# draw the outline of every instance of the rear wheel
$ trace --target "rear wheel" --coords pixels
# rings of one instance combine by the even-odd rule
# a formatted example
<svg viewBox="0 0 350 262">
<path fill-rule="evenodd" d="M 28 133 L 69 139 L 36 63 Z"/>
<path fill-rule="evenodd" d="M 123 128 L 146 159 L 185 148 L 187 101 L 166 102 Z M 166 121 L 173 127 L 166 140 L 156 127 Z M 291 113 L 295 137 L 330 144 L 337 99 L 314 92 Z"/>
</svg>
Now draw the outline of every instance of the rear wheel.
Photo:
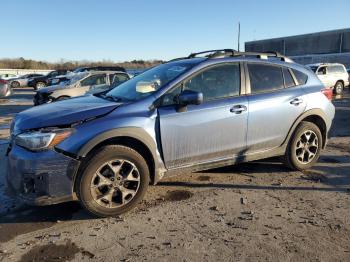
<svg viewBox="0 0 350 262">
<path fill-rule="evenodd" d="M 295 131 L 292 137 L 289 142 L 286 152 L 285 157 L 285 161 L 288 167 L 294 170 L 302 170 L 307 169 L 313 166 L 317 161 L 319 157 L 322 146 L 322 135 L 319 128 L 315 124 L 308 122 L 301 122 Z"/>
<path fill-rule="evenodd" d="M 70 98 L 69 96 L 62 96 L 58 97 L 55 101 L 61 101 L 66 100 Z"/>
<path fill-rule="evenodd" d="M 19 88 L 20 87 L 20 83 L 18 81 L 14 81 L 11 83 L 11 87 L 14 88 Z"/>
<path fill-rule="evenodd" d="M 337 81 L 334 87 L 334 93 L 338 95 L 342 94 L 344 88 L 344 84 L 340 81 Z"/>
<path fill-rule="evenodd" d="M 96 216 L 101 217 L 115 216 L 126 212 L 132 209 L 141 201 L 145 194 L 149 183 L 149 170 L 146 161 L 139 153 L 132 149 L 124 146 L 116 145 L 112 145 L 103 147 L 87 161 L 87 165 L 77 179 L 76 188 L 77 195 L 82 205 L 87 211 Z"/>
</svg>

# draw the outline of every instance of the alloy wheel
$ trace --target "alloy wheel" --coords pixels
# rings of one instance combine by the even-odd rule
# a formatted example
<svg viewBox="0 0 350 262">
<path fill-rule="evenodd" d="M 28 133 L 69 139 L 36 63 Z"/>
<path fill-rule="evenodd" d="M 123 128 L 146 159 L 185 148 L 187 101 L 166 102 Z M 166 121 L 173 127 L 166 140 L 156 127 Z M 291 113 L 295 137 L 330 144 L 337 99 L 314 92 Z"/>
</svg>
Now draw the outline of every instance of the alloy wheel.
<svg viewBox="0 0 350 262">
<path fill-rule="evenodd" d="M 316 133 L 311 130 L 305 130 L 307 131 L 303 132 L 296 143 L 296 155 L 297 159 L 300 163 L 305 165 L 310 163 L 315 157 L 318 151 L 319 147 L 318 138 L 316 134 Z"/>
<path fill-rule="evenodd" d="M 45 84 L 41 82 L 40 82 L 36 84 L 36 87 L 39 89 L 45 87 Z"/>
<path fill-rule="evenodd" d="M 134 198 L 138 191 L 140 186 L 140 174 L 136 166 L 131 162 L 127 160 L 119 159 L 104 163 L 95 173 L 91 181 L 90 189 L 92 197 L 97 204 L 106 208 L 114 208 L 123 206 L 130 202 Z"/>
<path fill-rule="evenodd" d="M 340 94 L 342 92 L 343 88 L 342 84 L 339 82 L 338 82 L 335 87 L 336 92 L 335 90 L 336 94 Z"/>
</svg>

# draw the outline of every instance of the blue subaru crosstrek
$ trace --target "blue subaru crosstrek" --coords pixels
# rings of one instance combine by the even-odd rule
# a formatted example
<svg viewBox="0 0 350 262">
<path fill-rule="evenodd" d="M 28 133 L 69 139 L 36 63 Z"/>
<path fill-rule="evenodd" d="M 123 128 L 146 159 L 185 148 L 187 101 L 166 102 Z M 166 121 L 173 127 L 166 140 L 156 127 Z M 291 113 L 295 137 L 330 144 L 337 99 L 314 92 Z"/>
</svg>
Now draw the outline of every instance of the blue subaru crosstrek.
<svg viewBox="0 0 350 262">
<path fill-rule="evenodd" d="M 162 177 L 187 171 L 194 171 L 276 156 L 284 156 L 284 161 L 290 169 L 301 170 L 309 168 L 317 162 L 321 149 L 325 147 L 335 110 L 329 99 L 330 90 L 326 90 L 312 71 L 277 53 L 247 53 L 224 49 L 191 54 L 187 57 L 173 60 L 150 69 L 108 92 L 76 98 L 32 108 L 18 114 L 11 127 L 11 140 L 8 152 L 8 184 L 27 204 L 46 205 L 78 199 L 84 208 L 96 216 L 109 216 L 118 215 L 131 209 L 142 199 L 149 184 L 156 184 Z"/>
</svg>

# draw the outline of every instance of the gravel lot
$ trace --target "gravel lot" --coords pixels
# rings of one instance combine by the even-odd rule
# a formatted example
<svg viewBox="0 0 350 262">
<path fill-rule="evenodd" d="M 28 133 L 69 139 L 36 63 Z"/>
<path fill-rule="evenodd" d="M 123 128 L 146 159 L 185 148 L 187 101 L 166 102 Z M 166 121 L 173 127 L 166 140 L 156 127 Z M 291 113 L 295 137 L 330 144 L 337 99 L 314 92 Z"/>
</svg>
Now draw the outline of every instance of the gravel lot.
<svg viewBox="0 0 350 262">
<path fill-rule="evenodd" d="M 164 180 L 156 186 L 151 186 L 145 200 L 137 209 L 119 218 L 93 219 L 86 214 L 76 202 L 47 207 L 28 207 L 22 206 L 7 195 L 3 179 L 6 168 L 4 155 L 6 144 L 0 146 L 0 261 L 115 261 L 137 261 L 141 260 L 156 261 L 301 261 L 350 261 L 350 102 L 348 90 L 346 94 L 333 101 L 336 106 L 336 118 L 332 129 L 330 142 L 316 167 L 304 172 L 291 172 L 275 159 L 260 161 L 197 173 L 189 173 Z M 23 89 L 18 91 L 12 98 L 0 100 L 0 144 L 6 143 L 9 122 L 14 114 L 31 106 L 32 91 Z"/>
</svg>

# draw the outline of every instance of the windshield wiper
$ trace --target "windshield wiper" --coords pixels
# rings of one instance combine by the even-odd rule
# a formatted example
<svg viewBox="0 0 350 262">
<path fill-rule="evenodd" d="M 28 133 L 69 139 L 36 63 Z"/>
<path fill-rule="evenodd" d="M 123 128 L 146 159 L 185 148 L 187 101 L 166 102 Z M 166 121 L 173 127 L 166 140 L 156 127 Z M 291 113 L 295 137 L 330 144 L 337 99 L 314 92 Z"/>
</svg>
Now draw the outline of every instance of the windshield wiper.
<svg viewBox="0 0 350 262">
<path fill-rule="evenodd" d="M 116 102 L 121 102 L 122 100 L 122 98 L 109 95 L 103 94 L 96 94 L 96 96 L 101 97 L 105 99 L 110 100 Z"/>
</svg>

